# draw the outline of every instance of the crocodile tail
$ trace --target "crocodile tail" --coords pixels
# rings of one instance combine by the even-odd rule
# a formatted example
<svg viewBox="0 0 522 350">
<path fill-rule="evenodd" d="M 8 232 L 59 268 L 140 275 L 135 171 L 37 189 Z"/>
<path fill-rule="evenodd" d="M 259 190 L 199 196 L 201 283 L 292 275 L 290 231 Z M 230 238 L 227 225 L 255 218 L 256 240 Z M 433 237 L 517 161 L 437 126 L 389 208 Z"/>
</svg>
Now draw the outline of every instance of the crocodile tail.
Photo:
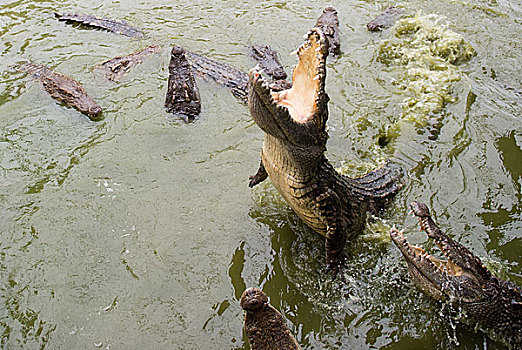
<svg viewBox="0 0 522 350">
<path fill-rule="evenodd" d="M 397 192 L 402 186 L 402 178 L 404 174 L 403 169 L 397 164 L 390 161 L 387 161 L 384 165 L 359 178 L 351 178 L 345 177 L 348 184 L 354 193 L 363 200 L 370 200 L 370 210 L 375 214 L 385 207 L 389 201 Z"/>
<path fill-rule="evenodd" d="M 48 69 L 48 68 L 40 64 L 32 62 L 25 62 L 20 64 L 19 64 L 17 68 L 16 69 L 20 72 L 30 74 L 36 77 L 37 77 L 44 71 Z"/>
</svg>

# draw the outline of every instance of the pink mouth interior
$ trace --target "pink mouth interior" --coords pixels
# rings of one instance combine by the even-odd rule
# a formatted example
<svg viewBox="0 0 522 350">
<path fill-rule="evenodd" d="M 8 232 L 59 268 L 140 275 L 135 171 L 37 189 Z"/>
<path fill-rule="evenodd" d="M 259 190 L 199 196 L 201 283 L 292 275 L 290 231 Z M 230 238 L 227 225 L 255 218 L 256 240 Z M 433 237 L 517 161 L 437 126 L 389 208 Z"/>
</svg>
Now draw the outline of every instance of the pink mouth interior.
<svg viewBox="0 0 522 350">
<path fill-rule="evenodd" d="M 291 117 L 298 123 L 305 123 L 312 119 L 317 110 L 317 106 L 316 101 L 318 92 L 320 88 L 319 65 L 320 67 L 320 43 L 315 35 L 310 35 L 309 39 L 298 51 L 299 61 L 293 72 L 293 81 L 292 88 L 278 92 L 271 93 L 273 99 L 277 104 L 287 108 Z"/>
</svg>

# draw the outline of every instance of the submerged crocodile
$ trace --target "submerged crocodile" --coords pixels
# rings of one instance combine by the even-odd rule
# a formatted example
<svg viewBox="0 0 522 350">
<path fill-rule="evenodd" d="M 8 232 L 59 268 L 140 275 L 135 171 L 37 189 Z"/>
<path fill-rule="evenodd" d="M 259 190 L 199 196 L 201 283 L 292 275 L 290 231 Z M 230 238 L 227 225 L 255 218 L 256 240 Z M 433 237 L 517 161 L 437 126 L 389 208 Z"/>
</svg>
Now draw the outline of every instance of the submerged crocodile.
<svg viewBox="0 0 522 350">
<path fill-rule="evenodd" d="M 243 292 L 240 302 L 241 307 L 246 311 L 244 326 L 245 333 L 246 333 L 252 350 L 276 350 L 280 349 L 297 350 L 301 348 L 287 326 L 281 314 L 269 303 L 267 295 L 261 290 L 256 288 L 249 288 Z"/>
<path fill-rule="evenodd" d="M 97 17 L 93 15 L 72 13 L 70 14 L 65 14 L 55 13 L 55 17 L 59 19 L 57 20 L 76 23 L 88 26 L 95 28 L 101 29 L 120 34 L 126 36 L 134 38 L 141 38 L 145 36 L 142 31 L 132 27 L 127 21 L 123 20 L 112 19 L 104 17 Z"/>
<path fill-rule="evenodd" d="M 328 7 L 323 10 L 323 12 L 316 22 L 315 27 L 321 29 L 325 37 L 328 42 L 329 52 L 334 57 L 341 53 L 340 47 L 339 30 L 339 22 L 337 12 L 334 7 Z"/>
<path fill-rule="evenodd" d="M 190 62 L 193 72 L 204 78 L 209 78 L 222 85 L 230 89 L 233 95 L 246 102 L 247 94 L 248 74 L 235 67 L 189 51 L 186 51 L 186 56 Z"/>
<path fill-rule="evenodd" d="M 505 281 L 493 275 L 471 251 L 452 239 L 438 228 L 430 215 L 429 209 L 425 204 L 418 202 L 412 202 L 411 207 L 414 216 L 418 218 L 421 229 L 427 233 L 428 237 L 433 239 L 440 249 L 447 261 L 440 260 L 429 254 L 422 248 L 410 245 L 402 233 L 396 229 L 392 229 L 391 238 L 403 255 L 407 263 L 410 274 L 415 285 L 425 293 L 436 300 L 449 301 L 462 311 L 462 320 L 491 334 L 493 338 L 501 340 L 514 349 L 522 349 L 522 289 L 510 282 Z"/>
<path fill-rule="evenodd" d="M 176 46 L 171 51 L 171 57 L 169 65 L 169 75 L 165 106 L 168 112 L 179 115 L 187 122 L 192 121 L 201 111 L 201 104 L 199 92 L 191 70 L 191 67 L 185 56 L 185 51 L 182 47 Z"/>
<path fill-rule="evenodd" d="M 54 71 L 43 65 L 32 62 L 28 62 L 22 64 L 17 67 L 18 71 L 30 74 L 35 79 L 40 81 L 47 92 L 55 99 L 69 106 L 74 108 L 88 116 L 91 120 L 96 120 L 100 118 L 102 111 L 101 107 L 90 97 L 82 86 L 78 82 L 71 78 L 60 73 Z"/>
<path fill-rule="evenodd" d="M 156 45 L 151 45 L 143 49 L 124 56 L 118 56 L 103 62 L 94 68 L 97 71 L 101 72 L 108 81 L 117 81 L 132 68 L 140 64 L 147 58 L 155 53 L 159 52 L 160 47 Z"/>
<path fill-rule="evenodd" d="M 327 267 L 335 277 L 339 273 L 345 259 L 345 242 L 363 231 L 368 211 L 377 211 L 385 205 L 401 186 L 402 171 L 398 165 L 390 163 L 360 178 L 349 178 L 338 173 L 326 158 L 325 154 L 328 135 L 326 129 L 329 97 L 325 91 L 326 69 L 325 63 L 328 53 L 328 44 L 320 29 L 314 28 L 308 33 L 304 44 L 297 49 L 298 63 L 293 72 L 293 88 L 281 91 L 274 91 L 259 69 L 251 70 L 249 76 L 248 103 L 251 114 L 256 123 L 264 132 L 264 139 L 261 154 L 261 164 L 256 174 L 250 177 L 249 187 L 253 187 L 269 177 L 276 188 L 302 220 L 310 227 L 326 237 L 326 255 Z"/>
<path fill-rule="evenodd" d="M 260 46 L 252 45 L 250 53 L 250 57 L 257 61 L 263 71 L 269 76 L 273 79 L 278 80 L 283 80 L 287 78 L 287 74 L 281 64 L 278 57 L 277 53 L 271 49 L 269 45 Z"/>
<path fill-rule="evenodd" d="M 373 20 L 368 23 L 367 26 L 368 30 L 373 31 L 380 31 L 384 29 L 388 28 L 394 25 L 394 24 L 400 16 L 400 15 L 404 13 L 404 9 L 397 7 L 393 6 L 389 6 L 388 8 Z"/>
</svg>

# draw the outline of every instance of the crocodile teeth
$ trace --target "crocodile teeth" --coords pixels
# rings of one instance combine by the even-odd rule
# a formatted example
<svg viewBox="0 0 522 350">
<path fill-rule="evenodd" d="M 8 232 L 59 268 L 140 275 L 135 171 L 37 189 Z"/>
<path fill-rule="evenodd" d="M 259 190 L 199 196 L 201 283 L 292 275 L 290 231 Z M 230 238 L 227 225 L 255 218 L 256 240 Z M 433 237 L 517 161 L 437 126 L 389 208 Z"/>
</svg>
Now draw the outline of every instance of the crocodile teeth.
<svg viewBox="0 0 522 350">
<path fill-rule="evenodd" d="M 320 79 L 320 75 L 319 74 L 317 75 L 312 79 L 315 80 L 319 80 Z"/>
</svg>

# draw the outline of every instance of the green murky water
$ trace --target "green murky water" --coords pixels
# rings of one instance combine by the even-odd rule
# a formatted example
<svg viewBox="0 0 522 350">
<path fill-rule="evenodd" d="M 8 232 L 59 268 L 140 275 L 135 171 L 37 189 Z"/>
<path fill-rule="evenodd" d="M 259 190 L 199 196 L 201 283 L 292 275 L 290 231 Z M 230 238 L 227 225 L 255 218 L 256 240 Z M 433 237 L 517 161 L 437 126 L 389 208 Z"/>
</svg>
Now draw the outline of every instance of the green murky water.
<svg viewBox="0 0 522 350">
<path fill-rule="evenodd" d="M 390 3 L 379 1 L 263 1 L 176 2 L 170 1 L 2 1 L 0 12 L 0 348 L 11 349 L 248 349 L 242 330 L 243 313 L 237 300 L 246 286 L 261 286 L 288 321 L 304 349 L 493 349 L 499 346 L 483 335 L 441 316 L 441 307 L 413 288 L 398 251 L 387 238 L 389 224 L 406 228 L 412 242 L 425 243 L 425 235 L 418 233 L 415 220 L 407 215 L 407 204 L 415 199 L 428 202 L 441 227 L 478 254 L 498 275 L 522 285 L 522 188 L 522 78 L 520 74 L 522 7 L 518 1 L 414 1 L 398 3 L 409 11 L 401 25 L 381 33 L 369 33 L 364 26 Z M 189 125 L 165 113 L 163 106 L 167 80 L 169 47 L 176 44 L 248 70 L 253 64 L 245 55 L 249 44 L 271 44 L 288 69 L 296 62 L 292 53 L 322 10 L 328 4 L 339 10 L 343 57 L 328 63 L 327 88 L 330 98 L 328 158 L 353 176 L 369 169 L 386 157 L 396 159 L 408 172 L 406 184 L 384 217 L 351 244 L 345 283 L 330 280 L 324 273 L 324 239 L 304 226 L 268 182 L 251 191 L 247 178 L 257 170 L 262 134 L 250 118 L 247 108 L 227 91 L 198 79 L 204 109 L 199 120 Z M 104 110 L 104 121 L 92 122 L 75 110 L 58 105 L 35 83 L 12 69 L 18 61 L 31 59 L 78 79 Z M 52 18 L 55 11 L 90 13 L 128 20 L 149 35 L 137 41 L 111 33 L 69 26 Z M 103 82 L 90 68 L 105 60 L 152 44 L 162 45 L 164 49 L 118 83 Z"/>
</svg>

